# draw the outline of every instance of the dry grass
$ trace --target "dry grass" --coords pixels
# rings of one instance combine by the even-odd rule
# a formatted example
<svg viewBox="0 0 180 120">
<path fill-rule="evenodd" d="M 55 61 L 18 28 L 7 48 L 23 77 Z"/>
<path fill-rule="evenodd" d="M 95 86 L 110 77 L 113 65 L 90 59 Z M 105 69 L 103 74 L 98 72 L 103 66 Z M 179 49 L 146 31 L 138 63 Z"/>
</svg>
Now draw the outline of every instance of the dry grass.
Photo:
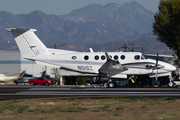
<svg viewBox="0 0 180 120">
<path fill-rule="evenodd" d="M 180 100 L 172 97 L 157 99 L 149 99 L 144 97 L 140 97 L 135 99 L 115 98 L 109 99 L 81 99 L 69 98 L 57 99 L 35 100 L 19 100 L 4 102 L 0 102 L 0 120 L 56 120 L 107 120 L 111 119 L 112 120 L 168 120 L 175 120 L 179 119 L 180 115 L 179 110 L 180 112 Z"/>
</svg>

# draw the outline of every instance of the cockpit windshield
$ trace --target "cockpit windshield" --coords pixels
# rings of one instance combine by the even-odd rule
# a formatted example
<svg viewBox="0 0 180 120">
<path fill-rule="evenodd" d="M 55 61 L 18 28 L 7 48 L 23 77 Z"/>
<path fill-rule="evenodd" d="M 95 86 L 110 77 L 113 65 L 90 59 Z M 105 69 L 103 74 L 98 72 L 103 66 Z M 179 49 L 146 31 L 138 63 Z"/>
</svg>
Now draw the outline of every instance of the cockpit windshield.
<svg viewBox="0 0 180 120">
<path fill-rule="evenodd" d="M 146 57 L 143 53 L 141 57 L 145 58 L 143 59 L 148 59 L 148 57 Z"/>
</svg>

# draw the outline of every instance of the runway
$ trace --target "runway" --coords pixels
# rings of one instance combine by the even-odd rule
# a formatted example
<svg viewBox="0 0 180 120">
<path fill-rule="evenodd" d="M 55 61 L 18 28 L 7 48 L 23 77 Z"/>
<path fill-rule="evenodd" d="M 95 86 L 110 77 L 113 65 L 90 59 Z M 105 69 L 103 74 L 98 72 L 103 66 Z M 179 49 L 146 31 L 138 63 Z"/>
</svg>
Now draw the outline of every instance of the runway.
<svg viewBox="0 0 180 120">
<path fill-rule="evenodd" d="M 97 97 L 95 98 L 101 97 L 99 98 L 108 97 L 136 97 L 140 96 L 157 97 L 168 96 L 172 96 L 180 98 L 180 89 L 178 88 L 79 88 L 74 87 L 68 88 L 64 88 L 48 86 L 0 86 L 0 101 L 7 100 L 20 99 L 24 99 L 43 98 L 62 97 L 90 97 Z"/>
</svg>

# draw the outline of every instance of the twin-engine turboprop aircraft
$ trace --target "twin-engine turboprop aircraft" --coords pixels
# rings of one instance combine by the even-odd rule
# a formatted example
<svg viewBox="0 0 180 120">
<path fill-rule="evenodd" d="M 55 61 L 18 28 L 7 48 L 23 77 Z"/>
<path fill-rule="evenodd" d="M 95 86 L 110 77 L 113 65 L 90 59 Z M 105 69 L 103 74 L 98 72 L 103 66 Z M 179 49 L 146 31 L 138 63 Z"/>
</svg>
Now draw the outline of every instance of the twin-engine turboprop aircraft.
<svg viewBox="0 0 180 120">
<path fill-rule="evenodd" d="M 167 76 L 171 76 L 171 72 L 176 70 L 176 69 L 173 65 L 163 62 L 146 58 L 146 56 L 139 52 L 93 52 L 92 48 L 90 52 L 81 52 L 73 51 L 58 49 L 53 49 L 47 48 L 34 33 L 37 30 L 33 29 L 27 29 L 11 28 L 6 30 L 11 31 L 19 48 L 24 59 L 33 60 L 31 61 L 36 61 L 37 64 L 44 64 L 53 66 L 58 67 L 61 69 L 67 69 L 69 70 L 87 74 L 94 74 L 98 76 L 107 76 L 111 79 L 108 82 L 109 87 L 115 87 L 115 83 L 113 79 L 113 78 L 124 79 L 133 79 L 135 75 L 136 77 L 144 75 L 151 77 Z"/>
</svg>

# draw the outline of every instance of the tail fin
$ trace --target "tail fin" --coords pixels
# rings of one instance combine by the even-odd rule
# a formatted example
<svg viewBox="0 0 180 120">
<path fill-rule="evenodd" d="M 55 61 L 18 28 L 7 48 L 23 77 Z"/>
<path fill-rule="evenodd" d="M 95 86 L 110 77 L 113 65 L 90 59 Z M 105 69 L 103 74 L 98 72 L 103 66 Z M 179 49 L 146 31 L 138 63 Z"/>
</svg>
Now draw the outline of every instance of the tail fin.
<svg viewBox="0 0 180 120">
<path fill-rule="evenodd" d="M 22 78 L 26 72 L 26 70 L 22 71 L 22 72 L 19 76 L 19 78 Z"/>
<path fill-rule="evenodd" d="M 26 72 L 26 70 L 25 70 L 17 77 L 12 77 L 10 78 L 8 77 L 2 80 L 0 80 L 0 83 L 8 82 L 17 80 L 23 77 Z"/>
<path fill-rule="evenodd" d="M 48 54 L 48 49 L 46 47 L 34 33 L 37 30 L 33 29 L 24 29 L 14 28 L 10 28 L 8 29 L 7 30 L 7 31 L 12 32 L 12 33 L 19 48 L 21 53 L 24 56 L 22 57 L 33 56 Z"/>
</svg>

